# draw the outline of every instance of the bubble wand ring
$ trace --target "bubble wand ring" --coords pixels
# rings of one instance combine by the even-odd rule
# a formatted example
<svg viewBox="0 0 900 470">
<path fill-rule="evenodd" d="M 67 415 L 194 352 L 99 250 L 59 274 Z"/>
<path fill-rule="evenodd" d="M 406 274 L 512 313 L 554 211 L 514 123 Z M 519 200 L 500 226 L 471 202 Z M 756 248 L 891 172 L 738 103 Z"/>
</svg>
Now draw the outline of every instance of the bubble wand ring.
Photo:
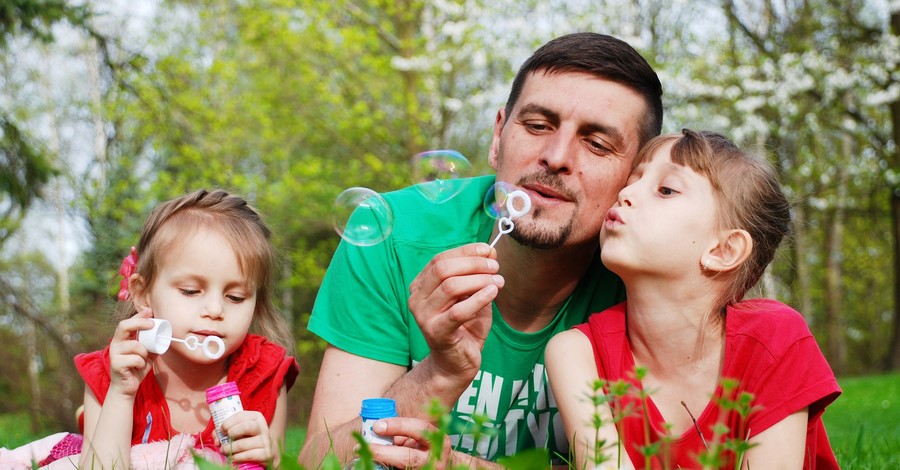
<svg viewBox="0 0 900 470">
<path fill-rule="evenodd" d="M 201 343 L 196 335 L 188 335 L 185 339 L 171 338 L 172 341 L 183 343 L 191 351 L 196 350 L 199 346 L 206 357 L 213 359 L 219 359 L 224 353 L 225 347 L 224 342 L 219 336 L 207 336 Z M 210 344 L 215 344 L 216 348 L 215 351 L 210 350 Z"/>
<path fill-rule="evenodd" d="M 175 341 L 183 344 L 191 351 L 195 350 L 199 347 L 207 358 L 215 360 L 220 358 L 224 355 L 225 349 L 224 341 L 219 336 L 207 336 L 201 343 L 197 336 L 193 335 L 188 335 L 185 339 L 173 338 L 171 324 L 166 320 L 153 318 L 154 326 L 150 329 L 138 331 L 138 340 L 149 352 L 157 354 L 163 354 L 169 349 L 171 342 Z M 211 350 L 210 345 L 215 345 L 215 350 Z"/>
<path fill-rule="evenodd" d="M 493 248 L 502 235 L 512 232 L 515 226 L 513 220 L 521 217 L 527 214 L 531 208 L 531 200 L 527 193 L 521 190 L 514 190 L 508 195 L 504 204 L 510 216 L 503 216 L 498 221 L 498 226 L 499 232 L 490 245 Z M 521 208 L 516 208 L 516 201 L 521 201 Z"/>
</svg>

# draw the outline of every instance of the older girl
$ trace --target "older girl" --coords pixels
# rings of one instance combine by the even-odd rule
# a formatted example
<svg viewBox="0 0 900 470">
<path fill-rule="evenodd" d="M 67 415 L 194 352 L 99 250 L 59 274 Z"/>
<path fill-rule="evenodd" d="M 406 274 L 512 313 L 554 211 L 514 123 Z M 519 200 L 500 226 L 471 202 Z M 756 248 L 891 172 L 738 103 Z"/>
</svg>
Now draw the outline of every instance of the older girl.
<svg viewBox="0 0 900 470">
<path fill-rule="evenodd" d="M 625 281 L 628 301 L 590 317 L 588 322 L 553 338 L 545 351 L 548 374 L 579 468 L 592 468 L 604 453 L 610 468 L 705 468 L 714 467 L 766 469 L 838 468 L 822 425 L 822 412 L 841 392 L 801 314 L 775 300 L 742 300 L 746 292 L 758 281 L 790 226 L 790 207 L 771 168 L 762 160 L 743 152 L 720 134 L 687 131 L 655 138 L 639 153 L 632 173 L 616 204 L 608 211 L 600 236 L 602 261 Z M 610 403 L 599 407 L 602 426 L 591 420 L 596 405 L 586 397 L 605 394 Z M 630 391 L 616 390 L 616 384 L 630 384 Z M 605 384 L 597 391 L 593 383 Z"/>
</svg>

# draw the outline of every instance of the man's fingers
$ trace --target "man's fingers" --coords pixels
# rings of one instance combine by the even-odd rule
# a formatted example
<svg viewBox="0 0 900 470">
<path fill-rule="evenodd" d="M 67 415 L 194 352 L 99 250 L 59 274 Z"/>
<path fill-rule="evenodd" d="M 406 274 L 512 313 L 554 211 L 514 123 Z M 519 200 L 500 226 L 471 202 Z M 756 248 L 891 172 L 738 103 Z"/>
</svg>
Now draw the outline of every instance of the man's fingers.
<svg viewBox="0 0 900 470">
<path fill-rule="evenodd" d="M 372 445 L 370 448 L 374 461 L 395 468 L 404 469 L 419 468 L 423 466 L 428 462 L 429 454 L 428 450 L 422 450 L 410 447 L 396 446 Z"/>
<path fill-rule="evenodd" d="M 450 340 L 461 326 L 470 321 L 475 319 L 496 297 L 499 291 L 496 285 L 491 284 L 482 288 L 477 292 L 463 301 L 457 303 L 448 309 L 444 314 L 438 315 L 430 319 L 430 327 L 428 328 L 433 338 L 440 338 L 446 340 Z"/>
<path fill-rule="evenodd" d="M 410 285 L 411 294 L 427 295 L 436 289 L 445 280 L 452 277 L 473 274 L 492 274 L 497 272 L 499 265 L 495 258 L 495 251 L 484 243 L 466 245 L 440 253 L 433 258 L 423 269 Z"/>
</svg>

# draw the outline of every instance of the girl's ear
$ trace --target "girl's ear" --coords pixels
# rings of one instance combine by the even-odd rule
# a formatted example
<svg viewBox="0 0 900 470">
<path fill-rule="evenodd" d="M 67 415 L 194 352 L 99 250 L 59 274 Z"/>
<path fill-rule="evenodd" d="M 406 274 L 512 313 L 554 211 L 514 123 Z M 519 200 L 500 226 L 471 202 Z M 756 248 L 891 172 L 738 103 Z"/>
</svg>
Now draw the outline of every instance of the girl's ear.
<svg viewBox="0 0 900 470">
<path fill-rule="evenodd" d="M 727 272 L 736 269 L 748 258 L 752 251 L 753 245 L 753 241 L 750 235 L 746 230 L 738 229 L 734 229 L 725 232 L 719 243 L 706 254 L 707 258 L 702 263 L 703 268 L 713 271 L 722 272 Z"/>
<path fill-rule="evenodd" d="M 136 311 L 140 312 L 145 309 L 150 308 L 149 303 L 148 289 L 145 280 L 140 275 L 135 273 L 129 279 L 129 284 L 128 288 Z"/>
</svg>

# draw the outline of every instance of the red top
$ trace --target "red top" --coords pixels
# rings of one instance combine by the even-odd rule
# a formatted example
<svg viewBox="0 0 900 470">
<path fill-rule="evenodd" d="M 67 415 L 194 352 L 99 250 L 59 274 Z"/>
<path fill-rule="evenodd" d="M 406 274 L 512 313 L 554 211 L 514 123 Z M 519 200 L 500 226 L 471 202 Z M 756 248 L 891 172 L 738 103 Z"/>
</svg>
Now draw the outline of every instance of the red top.
<svg viewBox="0 0 900 470">
<path fill-rule="evenodd" d="M 707 443 L 713 445 L 713 426 L 720 421 L 730 430 L 725 439 L 739 439 L 745 435 L 749 439 L 803 408 L 809 407 L 806 454 L 804 469 L 839 469 L 827 437 L 821 417 L 825 408 L 842 393 L 832 372 L 801 314 L 781 303 L 767 298 L 745 301 L 728 308 L 725 321 L 726 337 L 722 377 L 733 379 L 738 385 L 728 396 L 733 399 L 745 391 L 753 395 L 751 412 L 748 419 L 744 419 L 734 410 L 723 410 L 716 404 L 722 402 L 723 392 L 721 381 L 705 410 L 691 410 Z M 622 303 L 589 318 L 588 323 L 575 327 L 587 335 L 592 345 L 600 378 L 610 382 L 622 380 L 632 384 L 633 391 L 641 390 L 641 384 L 634 378 L 635 362 L 626 333 L 626 304 Z M 633 464 L 640 468 L 644 467 L 644 458 L 637 447 L 646 444 L 642 405 L 635 393 L 629 393 L 622 399 L 622 406 L 632 406 L 619 431 Z M 673 436 L 666 453 L 670 456 L 669 468 L 699 468 L 696 458 L 704 448 L 704 443 L 696 429 L 691 428 L 680 436 Z M 664 419 L 649 396 L 646 405 L 652 443 L 664 434 Z M 665 468 L 660 457 L 653 457 L 653 469 Z M 734 454 L 726 454 L 728 467 L 733 467 Z"/>
<path fill-rule="evenodd" d="M 292 386 L 299 372 L 299 365 L 293 357 L 286 355 L 285 349 L 261 336 L 249 334 L 243 343 L 230 357 L 227 380 L 236 382 L 241 392 L 243 409 L 261 412 L 269 424 L 272 420 L 282 384 L 289 390 Z M 132 445 L 169 439 L 180 432 L 171 427 L 167 402 L 151 370 L 142 382 L 135 397 L 132 438 Z M 100 403 L 104 402 L 110 383 L 109 345 L 103 350 L 75 356 L 75 366 Z M 200 434 L 196 447 L 213 447 L 214 425 L 211 418 L 206 427 Z"/>
</svg>

